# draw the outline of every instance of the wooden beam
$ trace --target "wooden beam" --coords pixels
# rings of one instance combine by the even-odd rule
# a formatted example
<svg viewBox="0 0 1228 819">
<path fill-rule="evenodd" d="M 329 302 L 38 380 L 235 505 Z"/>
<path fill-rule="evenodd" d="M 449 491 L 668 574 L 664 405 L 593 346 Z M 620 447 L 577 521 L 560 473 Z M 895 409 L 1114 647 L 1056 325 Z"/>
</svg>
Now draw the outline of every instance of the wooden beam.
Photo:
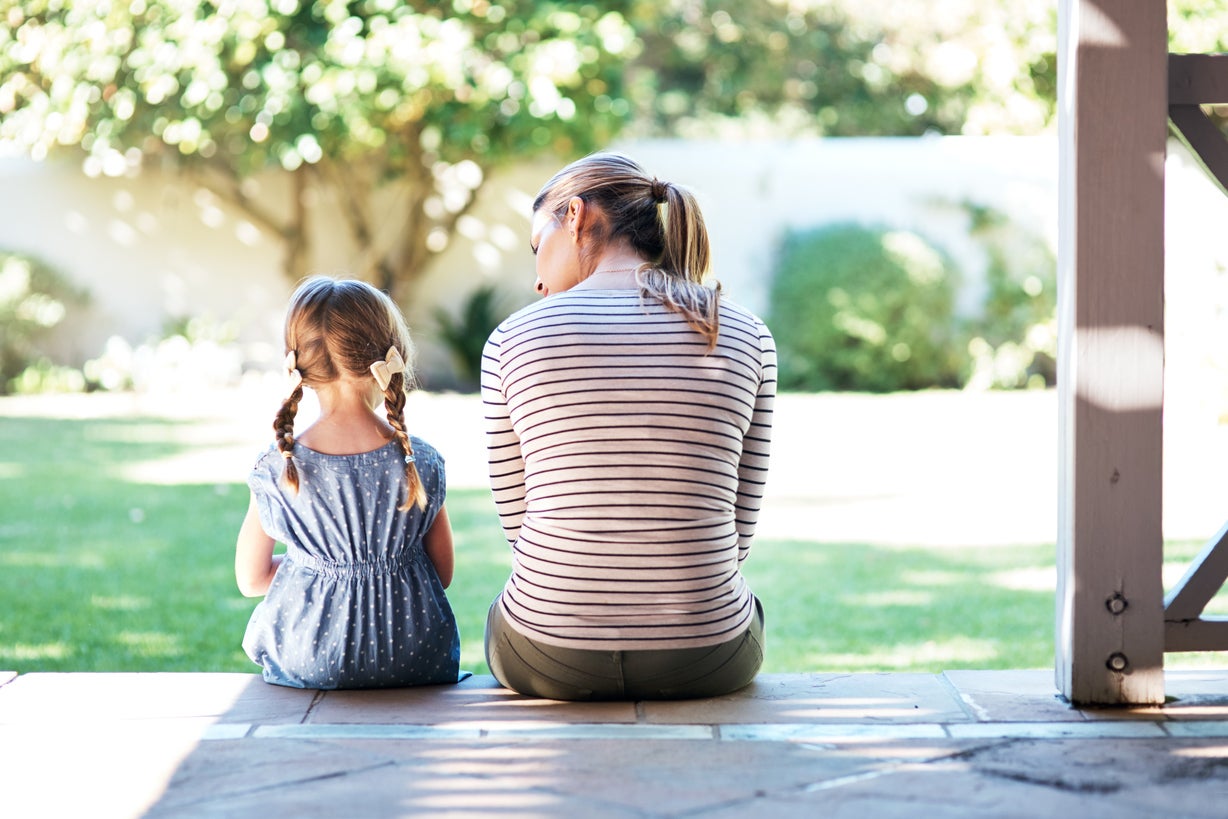
<svg viewBox="0 0 1228 819">
<path fill-rule="evenodd" d="M 1166 650 L 1174 652 L 1179 651 L 1228 651 L 1228 618 L 1216 617 L 1208 617 L 1186 621 L 1167 621 L 1166 626 Z"/>
<path fill-rule="evenodd" d="M 1228 54 L 1170 54 L 1168 60 L 1168 95 L 1169 105 L 1228 104 Z"/>
<path fill-rule="evenodd" d="M 1056 677 L 1061 693 L 1076 704 L 1163 703 L 1162 476 L 1164 201 L 1163 171 L 1167 133 L 1167 29 L 1165 4 L 1120 0 L 1061 0 L 1059 7 L 1059 385 L 1059 501 Z"/>
<path fill-rule="evenodd" d="M 1199 555 L 1191 564 L 1182 578 L 1165 598 L 1165 618 L 1170 621 L 1186 621 L 1199 618 L 1207 604 L 1223 586 L 1228 577 L 1228 522 L 1217 533 L 1204 547 Z"/>
<path fill-rule="evenodd" d="M 1170 105 L 1169 110 L 1169 117 L 1178 136 L 1211 179 L 1216 183 L 1222 192 L 1228 195 L 1228 141 L 1225 136 L 1203 111 L 1201 107 L 1196 105 Z"/>
</svg>

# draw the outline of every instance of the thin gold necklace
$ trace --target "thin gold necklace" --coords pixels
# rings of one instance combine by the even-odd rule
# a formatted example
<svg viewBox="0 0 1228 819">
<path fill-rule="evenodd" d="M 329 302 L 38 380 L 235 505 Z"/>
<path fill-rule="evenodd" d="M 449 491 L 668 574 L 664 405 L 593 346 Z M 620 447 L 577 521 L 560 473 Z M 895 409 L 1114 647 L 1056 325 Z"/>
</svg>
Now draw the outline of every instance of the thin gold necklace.
<svg viewBox="0 0 1228 819">
<path fill-rule="evenodd" d="M 641 265 L 635 265 L 637 266 L 626 268 L 621 268 L 601 270 L 596 270 L 590 275 L 607 274 L 629 273 L 638 271 Z"/>
</svg>

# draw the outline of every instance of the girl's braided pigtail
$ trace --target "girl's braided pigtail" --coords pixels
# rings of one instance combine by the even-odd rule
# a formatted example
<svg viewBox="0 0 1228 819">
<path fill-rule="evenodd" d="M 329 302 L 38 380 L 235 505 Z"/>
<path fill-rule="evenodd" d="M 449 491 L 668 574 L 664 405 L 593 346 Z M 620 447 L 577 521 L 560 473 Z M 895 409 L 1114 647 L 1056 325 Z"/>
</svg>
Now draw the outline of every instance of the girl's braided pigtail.
<svg viewBox="0 0 1228 819">
<path fill-rule="evenodd" d="M 411 440 L 405 428 L 404 407 L 406 402 L 405 377 L 401 372 L 392 375 L 385 390 L 385 405 L 388 422 L 393 428 L 405 456 L 405 469 L 408 491 L 406 501 L 399 507 L 403 512 L 414 506 L 425 508 L 427 500 L 425 490 L 417 470 Z"/>
<path fill-rule="evenodd" d="M 276 435 L 276 444 L 284 459 L 284 468 L 282 478 L 282 483 L 297 493 L 300 485 L 298 471 L 292 456 L 294 441 L 294 425 L 298 407 L 303 395 L 302 377 L 294 363 L 294 355 L 292 351 L 287 357 L 286 365 L 291 377 L 292 389 L 290 394 L 283 403 L 274 420 L 273 428 Z"/>
</svg>

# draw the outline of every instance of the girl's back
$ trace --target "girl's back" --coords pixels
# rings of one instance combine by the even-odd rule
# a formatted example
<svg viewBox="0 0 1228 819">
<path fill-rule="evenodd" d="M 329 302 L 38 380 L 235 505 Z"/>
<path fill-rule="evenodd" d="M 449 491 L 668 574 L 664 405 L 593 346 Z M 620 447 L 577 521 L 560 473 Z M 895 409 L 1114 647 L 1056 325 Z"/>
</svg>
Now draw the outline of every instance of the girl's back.
<svg viewBox="0 0 1228 819">
<path fill-rule="evenodd" d="M 253 614 L 243 644 L 249 656 L 263 667 L 266 681 L 288 686 L 322 689 L 392 687 L 457 681 L 460 637 L 442 585 L 423 548 L 423 540 L 444 500 L 444 465 L 438 453 L 421 439 L 413 438 L 415 459 L 427 499 L 425 508 L 398 509 L 398 499 L 405 496 L 403 456 L 395 441 L 373 452 L 354 455 L 325 455 L 296 444 L 294 454 L 303 480 L 298 494 L 289 493 L 280 483 L 282 456 L 272 449 L 261 457 L 248 480 L 268 533 L 287 546 L 286 556 L 265 598 Z"/>
</svg>

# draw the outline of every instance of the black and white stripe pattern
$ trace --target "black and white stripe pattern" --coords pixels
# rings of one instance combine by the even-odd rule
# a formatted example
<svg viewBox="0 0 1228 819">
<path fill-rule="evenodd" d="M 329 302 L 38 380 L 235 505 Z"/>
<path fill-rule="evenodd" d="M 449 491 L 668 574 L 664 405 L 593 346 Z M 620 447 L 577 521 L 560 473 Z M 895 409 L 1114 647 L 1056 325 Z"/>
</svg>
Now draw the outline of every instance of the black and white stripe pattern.
<svg viewBox="0 0 1228 819">
<path fill-rule="evenodd" d="M 529 638 L 560 646 L 615 650 L 696 647 L 724 642 L 744 630 L 752 618 L 752 595 L 739 570 L 753 539 L 767 472 L 776 376 L 775 344 L 765 324 L 745 310 L 722 300 L 719 341 L 712 352 L 682 316 L 641 298 L 635 290 L 572 290 L 547 298 L 511 316 L 491 335 L 484 353 L 482 378 L 492 489 L 502 524 L 514 552 L 514 567 L 501 599 L 508 622 Z"/>
</svg>

